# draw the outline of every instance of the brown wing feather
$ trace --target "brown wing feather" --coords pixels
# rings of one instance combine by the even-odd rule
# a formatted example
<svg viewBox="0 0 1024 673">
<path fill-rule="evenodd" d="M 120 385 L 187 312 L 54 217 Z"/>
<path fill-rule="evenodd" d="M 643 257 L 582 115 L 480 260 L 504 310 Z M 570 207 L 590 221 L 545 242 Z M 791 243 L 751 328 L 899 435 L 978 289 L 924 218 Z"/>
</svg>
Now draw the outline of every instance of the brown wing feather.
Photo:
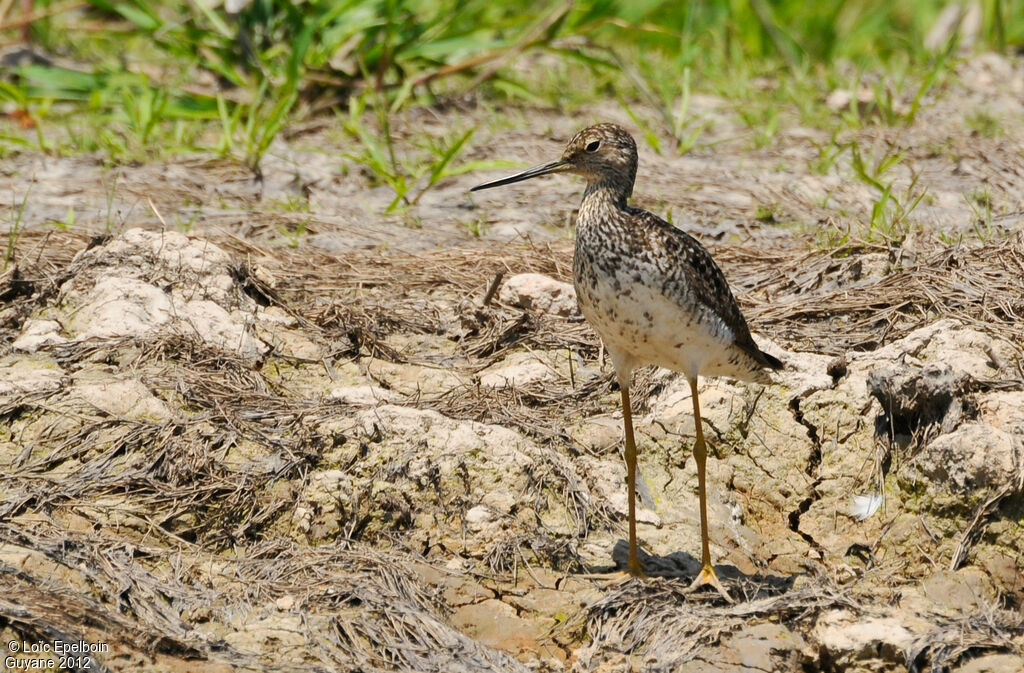
<svg viewBox="0 0 1024 673">
<path fill-rule="evenodd" d="M 722 271 L 704 246 L 692 236 L 645 210 L 630 208 L 631 214 L 649 228 L 649 233 L 669 254 L 659 258 L 671 260 L 662 270 L 668 284 L 683 283 L 689 290 L 688 294 L 718 315 L 733 332 L 735 345 L 755 361 L 764 366 L 776 370 L 783 369 L 783 363 L 775 357 L 761 351 L 752 338 L 746 321 Z"/>
</svg>

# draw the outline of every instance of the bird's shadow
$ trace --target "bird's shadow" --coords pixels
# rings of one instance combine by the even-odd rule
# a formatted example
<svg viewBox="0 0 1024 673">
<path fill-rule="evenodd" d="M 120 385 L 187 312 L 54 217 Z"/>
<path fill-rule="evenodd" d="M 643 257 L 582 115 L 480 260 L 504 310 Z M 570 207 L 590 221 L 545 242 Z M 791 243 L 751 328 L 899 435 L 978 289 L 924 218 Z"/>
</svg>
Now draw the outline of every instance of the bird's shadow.
<svg viewBox="0 0 1024 673">
<path fill-rule="evenodd" d="M 733 598 L 748 601 L 776 596 L 786 593 L 792 588 L 797 575 L 790 576 L 767 573 L 746 574 L 733 565 L 715 565 L 717 576 Z M 683 551 L 677 551 L 663 556 L 651 555 L 640 549 L 639 556 L 647 576 L 657 578 L 680 581 L 688 585 L 697 575 L 701 566 L 700 561 L 690 553 Z M 618 540 L 612 551 L 612 558 L 619 570 L 627 567 L 629 547 L 627 540 Z M 709 587 L 701 591 L 710 597 L 719 595 Z"/>
</svg>

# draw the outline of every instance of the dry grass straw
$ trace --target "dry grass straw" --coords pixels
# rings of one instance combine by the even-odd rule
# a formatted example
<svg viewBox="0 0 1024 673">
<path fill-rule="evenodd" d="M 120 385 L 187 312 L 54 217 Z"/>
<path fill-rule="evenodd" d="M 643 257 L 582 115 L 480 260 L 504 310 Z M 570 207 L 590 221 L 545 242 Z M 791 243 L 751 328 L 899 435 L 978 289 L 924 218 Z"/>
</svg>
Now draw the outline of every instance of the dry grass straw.
<svg viewBox="0 0 1024 673">
<path fill-rule="evenodd" d="M 730 634 L 739 635 L 753 621 L 784 624 L 793 631 L 812 630 L 819 616 L 831 610 L 843 610 L 855 620 L 889 614 L 885 608 L 867 607 L 868 598 L 834 586 L 827 578 L 817 577 L 795 588 L 773 582 L 768 578 L 742 577 L 729 582 L 730 590 L 743 596 L 744 600 L 733 605 L 711 604 L 688 592 L 683 582 L 630 583 L 603 596 L 579 616 L 593 643 L 581 653 L 581 661 L 604 648 L 642 656 L 644 660 L 656 662 L 657 670 L 676 670 L 687 662 L 710 655 L 708 650 Z M 968 653 L 977 654 L 988 651 L 1016 651 L 1019 647 L 1013 640 L 1024 632 L 1024 617 L 1013 611 L 989 607 L 970 617 L 937 618 L 937 628 L 920 638 L 905 652 L 907 668 L 911 671 L 945 671 Z"/>
<path fill-rule="evenodd" d="M 1024 274 L 1024 233 L 977 246 L 951 246 L 923 242 L 914 251 L 853 244 L 829 251 L 808 251 L 798 242 L 757 245 L 708 244 L 727 275 L 753 328 L 791 348 L 831 354 L 875 348 L 937 318 L 952 317 L 1020 346 L 1024 341 L 1018 326 L 1024 312 L 1020 281 Z M 519 345 L 572 348 L 584 355 L 596 353 L 598 341 L 581 320 L 557 320 L 498 305 L 487 311 L 479 305 L 496 273 L 536 272 L 571 282 L 571 243 L 514 242 L 501 244 L 475 243 L 416 254 L 372 250 L 335 255 L 313 249 L 267 248 L 226 233 L 211 239 L 240 258 L 267 268 L 278 281 L 274 294 L 287 307 L 327 332 L 347 331 L 365 336 L 371 349 L 396 330 L 424 333 L 452 332 L 451 318 L 467 323 L 460 337 L 466 357 L 492 359 Z M 71 232 L 30 230 L 23 234 L 19 281 L 36 292 L 52 289 L 73 254 L 90 242 L 88 236 Z M 865 272 L 865 254 L 888 256 L 885 274 Z M 23 290 L 17 300 L 28 301 Z"/>
<path fill-rule="evenodd" d="M 181 335 L 138 341 L 95 341 L 55 347 L 50 352 L 67 371 L 87 362 L 107 362 L 132 371 L 189 415 L 187 422 L 148 423 L 74 412 L 65 407 L 58 389 L 0 399 L 0 417 L 42 423 L 38 438 L 9 466 L 0 513 L 0 540 L 80 574 L 77 594 L 33 571 L 0 564 L 5 619 L 25 637 L 81 637 L 89 630 L 137 649 L 225 662 L 247 670 L 518 670 L 520 665 L 447 627 L 428 589 L 410 572 L 418 557 L 404 551 L 382 552 L 353 540 L 317 548 L 280 538 L 278 523 L 294 510 L 294 498 L 275 492 L 277 482 L 302 481 L 324 449 L 320 424 L 351 411 L 338 402 L 304 399 L 285 390 L 247 362 Z M 599 342 L 582 320 L 536 315 L 498 302 L 480 305 L 496 274 L 534 271 L 567 281 L 572 273 L 570 244 L 478 244 L 417 254 L 364 252 L 333 256 L 306 249 L 268 249 L 225 234 L 212 240 L 242 259 L 237 276 L 257 300 L 278 304 L 299 320 L 307 336 L 327 346 L 329 359 L 373 357 L 475 373 L 514 349 L 563 350 L 594 363 Z M 877 346 L 939 317 L 954 317 L 1022 347 L 1018 319 L 1023 312 L 1024 240 L 1020 237 L 973 248 L 937 247 L 895 259 L 889 275 L 855 278 L 860 249 L 808 253 L 791 247 L 760 249 L 720 245 L 715 249 L 754 326 L 792 348 L 831 353 Z M 820 588 L 766 595 L 755 590 L 745 608 L 685 604 L 674 586 L 658 585 L 612 592 L 586 612 L 586 629 L 595 643 L 667 657 L 736 629 L 752 617 L 774 615 L 796 624 L 829 607 L 853 605 L 852 599 Z M 562 432 L 564 417 L 602 412 L 613 387 L 607 371 L 590 377 L 501 390 L 465 385 L 431 398 L 409 398 L 406 403 L 457 417 L 514 426 L 543 443 L 580 451 Z M 326 640 L 322 623 L 305 623 L 306 659 L 267 661 L 222 642 L 198 639 L 191 624 L 203 619 L 228 623 L 246 605 L 293 595 L 304 614 L 330 621 Z M 9 344 L 26 317 L 55 297 L 74 253 L 90 243 L 81 233 L 26 231 L 17 276 L 0 290 L 7 298 L 0 333 Z M 616 516 L 584 497 L 576 476 L 554 460 L 538 468 L 531 489 L 560 493 L 582 536 L 594 525 L 611 526 Z M 515 573 L 528 562 L 524 547 L 556 567 L 574 567 L 564 539 L 514 535 L 496 542 L 486 560 L 496 573 Z M 983 649 L 1019 627 L 1000 615 L 995 636 L 973 622 L 950 626 Z M 394 335 L 433 335 L 456 344 L 455 354 L 402 349 Z M 919 651 L 932 658 L 960 656 L 961 650 L 926 642 Z M 93 532 L 74 532 L 62 522 L 70 513 L 93 522 Z M 648 375 L 638 383 L 649 393 L 659 385 Z M 356 522 L 345 521 L 340 530 L 357 530 Z"/>
<path fill-rule="evenodd" d="M 49 426 L 6 474 L 0 533 L 9 553 L 35 555 L 49 572 L 30 572 L 0 562 L 0 580 L 6 588 L 0 610 L 23 639 L 91 639 L 184 658 L 197 657 L 255 671 L 376 670 L 523 670 L 512 658 L 479 645 L 446 624 L 433 596 L 412 571 L 417 555 L 399 550 L 388 553 L 349 539 L 328 546 L 312 546 L 279 537 L 275 524 L 295 507 L 294 500 L 275 493 L 275 482 L 303 479 L 305 470 L 318 461 L 321 439 L 310 429 L 346 411 L 343 405 L 302 400 L 278 392 L 247 362 L 188 338 L 164 336 L 145 342 L 121 340 L 96 341 L 57 347 L 52 354 L 65 366 L 117 357 L 156 391 L 173 391 L 188 420 L 150 423 L 69 411 L 60 389 L 6 401 L 0 411 L 7 419 L 33 417 Z M 290 595 L 305 617 L 290 649 L 258 657 L 245 648 L 202 635 L 190 625 L 197 621 L 230 624 L 253 607 Z M 69 517 L 92 522 L 89 532 L 74 531 L 65 524 Z M 48 581 L 54 573 L 66 581 Z"/>
<path fill-rule="evenodd" d="M 313 547 L 280 537 L 278 523 L 295 509 L 295 499 L 275 490 L 275 483 L 302 482 L 330 439 L 317 431 L 326 421 L 353 413 L 341 403 L 305 399 L 279 387 L 244 358 L 217 351 L 188 334 L 159 334 L 148 338 L 95 340 L 55 346 L 48 351 L 66 372 L 105 363 L 130 372 L 183 414 L 171 421 L 116 418 L 74 402 L 62 386 L 0 399 L 0 413 L 6 421 L 32 425 L 34 438 L 9 466 L 0 513 L 0 536 L 9 551 L 38 559 L 67 581 L 48 581 L 45 574 L 0 563 L 6 623 L 25 640 L 56 637 L 121 643 L 135 650 L 226 662 L 246 670 L 523 670 L 512 658 L 482 646 L 448 626 L 435 607 L 437 600 L 410 571 L 418 556 L 398 550 L 387 554 L 348 538 L 330 547 Z M 304 317 L 292 304 L 309 308 L 304 324 L 316 339 L 364 333 L 355 343 L 338 338 L 342 351 L 388 353 L 387 336 L 397 331 L 416 332 L 429 304 L 404 305 L 390 316 L 372 304 L 348 308 L 343 301 L 310 305 L 286 296 L 281 302 L 294 314 Z M 229 624 L 256 605 L 293 595 L 304 617 L 301 648 L 258 658 L 244 647 L 198 637 L 195 621 Z M 14 336 L 24 318 L 53 298 L 66 277 L 72 252 L 86 245 L 80 237 L 54 249 L 49 273 L 30 276 L 7 334 Z M 541 489 L 567 478 L 541 470 L 533 481 Z M 523 555 L 497 544 L 491 563 L 501 569 L 508 554 Z M 542 543 L 550 555 L 567 555 L 565 541 L 551 540 Z M 68 519 L 91 522 L 86 534 L 69 527 Z M 359 524 L 343 520 L 341 530 L 356 530 Z"/>
<path fill-rule="evenodd" d="M 170 548 L 155 543 L 131 544 L 119 535 L 71 532 L 40 516 L 32 527 L 0 523 L 0 536 L 8 546 L 44 555 L 47 563 L 75 576 L 72 590 L 65 584 L 0 563 L 0 614 L 26 639 L 90 640 L 188 659 L 200 658 L 250 671 L 397 670 L 438 671 L 524 671 L 523 667 L 506 654 L 484 648 L 446 624 L 436 598 L 410 569 L 416 561 L 400 553 L 389 553 L 356 543 L 311 547 L 278 538 L 250 544 L 243 555 L 212 555 L 200 546 L 181 544 Z M 293 638 L 261 657 L 190 626 L 192 621 L 230 624 L 251 609 L 286 597 L 305 618 L 282 624 L 280 638 L 290 631 Z M 201 568 L 218 568 L 214 582 L 196 582 L 195 572 Z"/>
<path fill-rule="evenodd" d="M 743 603 L 725 606 L 714 605 L 698 602 L 698 595 L 688 594 L 684 582 L 631 583 L 606 595 L 590 606 L 583 616 L 587 630 L 592 636 L 592 643 L 618 651 L 633 652 L 658 662 L 659 670 L 675 670 L 680 665 L 701 655 L 704 646 L 716 643 L 725 635 L 740 629 L 753 618 L 772 618 L 793 623 L 811 620 L 823 610 L 845 606 L 856 606 L 855 600 L 831 588 L 817 584 L 781 592 L 781 587 L 759 585 L 756 579 L 729 582 L 732 591 L 752 592 Z"/>
<path fill-rule="evenodd" d="M 923 242 L 914 250 L 850 244 L 831 251 L 808 251 L 797 241 L 759 245 L 709 244 L 715 257 L 724 268 L 753 328 L 791 348 L 831 354 L 871 349 L 902 336 L 934 319 L 952 317 L 1021 346 L 1022 339 L 1018 324 L 1024 314 L 1024 298 L 1020 291 L 1020 278 L 1024 276 L 1024 233 L 976 246 L 952 246 Z M 280 272 L 283 294 L 311 299 L 314 307 L 341 299 L 390 310 L 393 322 L 426 329 L 438 323 L 422 322 L 422 300 L 436 296 L 457 301 L 468 319 L 496 273 L 537 272 L 571 282 L 571 243 L 535 243 L 476 244 L 418 254 L 350 253 L 341 258 L 302 251 L 272 252 L 235 239 L 235 251 L 266 260 Z M 522 331 L 530 332 L 529 344 L 594 349 L 598 345 L 591 333 L 577 321 L 538 323 L 536 317 L 524 318 L 519 310 L 499 314 L 503 320 L 471 335 L 469 355 L 488 356 L 525 342 L 515 336 Z M 878 262 L 879 254 L 887 257 L 884 274 L 865 268 Z"/>
<path fill-rule="evenodd" d="M 22 455 L 9 474 L 9 485 L 30 484 L 54 472 L 63 475 L 69 466 L 82 465 L 51 488 L 33 494 L 33 507 L 47 507 L 69 500 L 87 500 L 128 493 L 141 508 L 154 507 L 163 513 L 153 524 L 190 539 L 204 538 L 207 544 L 219 547 L 246 536 L 249 528 L 259 529 L 284 503 L 265 502 L 260 496 L 272 479 L 293 477 L 312 460 L 309 426 L 299 420 L 313 416 L 327 417 L 331 411 L 324 404 L 286 399 L 269 391 L 266 381 L 248 362 L 224 353 L 214 353 L 195 337 L 168 334 L 147 342 L 125 339 L 72 343 L 52 350 L 57 362 L 71 370 L 86 360 L 120 362 L 124 369 L 141 371 L 147 385 L 175 399 L 189 415 L 171 422 L 132 420 L 80 412 L 66 400 L 60 387 L 31 400 L 15 398 L 0 408 L 9 420 L 27 416 L 45 424 L 32 451 Z M 224 467 L 229 455 L 245 440 L 266 449 L 266 455 L 255 458 L 240 471 Z M 13 515 L 19 508 L 9 500 L 0 511 L 0 517 Z"/>
<path fill-rule="evenodd" d="M 752 324 L 769 335 L 797 349 L 838 355 L 848 350 L 871 350 L 939 318 L 954 318 L 980 330 L 1000 337 L 1020 348 L 1024 345 L 1024 333 L 1018 328 L 1024 312 L 1024 299 L 1020 280 L 1024 275 L 1024 234 L 976 246 L 951 246 L 927 243 L 912 251 L 863 246 L 845 246 L 831 252 L 761 251 L 725 247 L 716 256 L 730 271 Z M 885 256 L 886 274 L 866 274 L 864 253 Z"/>
</svg>

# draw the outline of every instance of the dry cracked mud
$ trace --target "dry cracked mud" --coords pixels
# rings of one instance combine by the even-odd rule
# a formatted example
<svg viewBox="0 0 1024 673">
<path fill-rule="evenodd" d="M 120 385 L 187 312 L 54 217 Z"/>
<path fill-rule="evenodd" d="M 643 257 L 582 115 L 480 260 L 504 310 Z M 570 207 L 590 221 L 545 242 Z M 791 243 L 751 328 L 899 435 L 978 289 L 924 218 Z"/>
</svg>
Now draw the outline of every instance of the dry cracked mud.
<svg viewBox="0 0 1024 673">
<path fill-rule="evenodd" d="M 616 582 L 612 573 L 623 565 L 626 501 L 617 390 L 598 343 L 574 307 L 569 279 L 572 219 L 580 185 L 561 178 L 474 198 L 466 190 L 483 176 L 448 178 L 402 214 L 380 216 L 392 196 L 342 161 L 343 141 L 323 129 L 275 145 L 260 181 L 228 162 L 204 157 L 110 169 L 98 158 L 16 154 L 0 174 L 0 200 L 32 189 L 13 263 L 0 279 L 0 572 L 2 641 L 84 640 L 108 645 L 93 670 L 124 671 L 748 671 L 1020 671 L 1024 666 L 1024 346 L 1019 317 L 1024 311 L 1024 172 L 1021 62 L 986 56 L 964 63 L 959 83 L 927 103 L 913 127 L 858 130 L 861 143 L 903 147 L 902 185 L 916 178 L 934 197 L 913 214 L 920 226 L 900 243 L 809 247 L 806 228 L 759 221 L 756 206 L 771 205 L 780 218 L 813 227 L 864 219 L 874 196 L 839 163 L 821 176 L 808 169 L 819 131 L 792 127 L 768 148 L 750 150 L 723 100 L 694 100 L 715 143 L 679 158 L 642 153 L 636 202 L 682 220 L 719 258 L 763 346 L 788 365 L 769 386 L 703 379 L 701 393 L 709 442 L 713 554 L 737 604 L 686 591 L 699 541 L 688 386 L 674 374 L 651 369 L 638 373 L 636 422 L 643 480 L 639 521 L 649 580 Z M 538 110 L 479 133 L 471 158 L 545 159 L 572 131 L 593 118 L 625 122 L 623 111 L 606 105 L 569 118 Z M 395 140 L 482 120 L 485 109 L 467 106 L 408 114 Z M 962 111 L 982 103 L 1010 118 L 1003 138 L 969 137 Z M 977 223 L 966 195 L 982 189 L 996 214 L 990 238 L 947 243 Z M 75 228 L 56 228 L 70 206 L 77 211 Z"/>
</svg>

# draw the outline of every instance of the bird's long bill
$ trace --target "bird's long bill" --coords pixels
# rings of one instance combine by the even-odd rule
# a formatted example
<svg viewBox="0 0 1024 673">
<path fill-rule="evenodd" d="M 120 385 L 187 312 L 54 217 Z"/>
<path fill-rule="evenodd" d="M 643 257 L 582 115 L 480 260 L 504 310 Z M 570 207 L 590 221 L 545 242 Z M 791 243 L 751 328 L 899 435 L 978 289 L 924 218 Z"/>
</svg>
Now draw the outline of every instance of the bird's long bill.
<svg viewBox="0 0 1024 673">
<path fill-rule="evenodd" d="M 560 172 L 567 164 L 561 160 L 555 161 L 535 166 L 519 173 L 490 182 L 481 184 L 474 187 L 469 191 L 476 191 L 505 185 L 556 172 Z"/>
</svg>

